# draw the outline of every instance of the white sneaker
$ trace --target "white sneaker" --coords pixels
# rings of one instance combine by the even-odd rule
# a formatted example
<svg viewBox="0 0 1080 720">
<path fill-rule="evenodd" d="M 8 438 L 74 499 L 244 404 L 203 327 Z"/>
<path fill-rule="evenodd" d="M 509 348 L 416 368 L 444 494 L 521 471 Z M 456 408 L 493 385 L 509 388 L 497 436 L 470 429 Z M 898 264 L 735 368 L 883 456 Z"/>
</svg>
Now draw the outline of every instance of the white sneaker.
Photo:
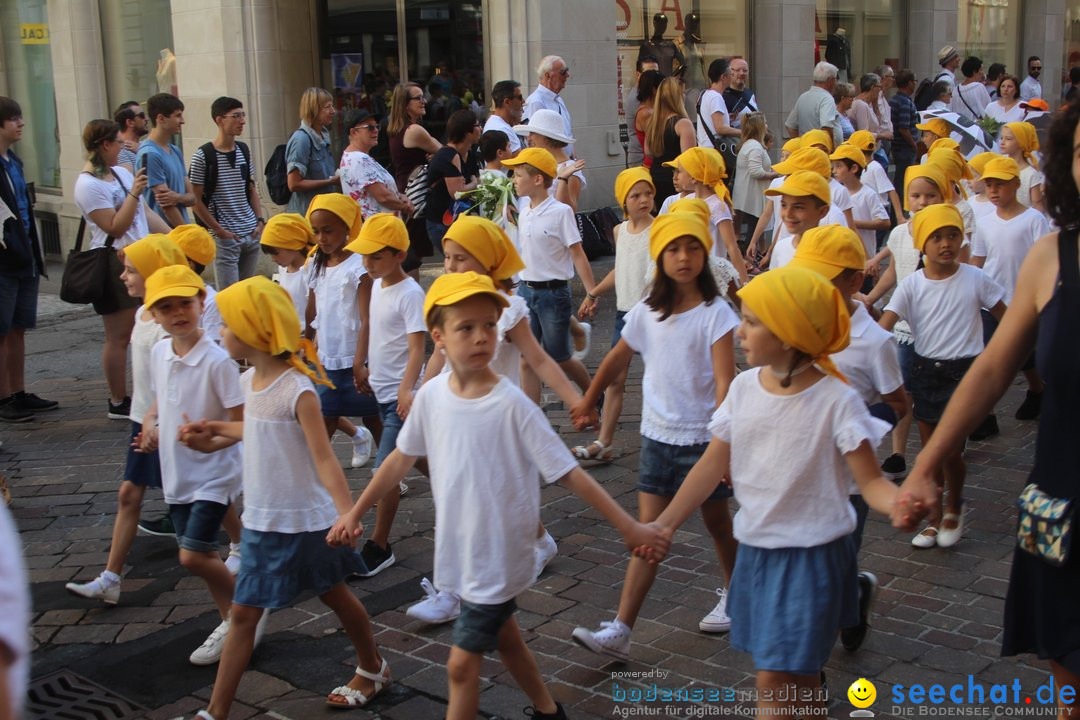
<svg viewBox="0 0 1080 720">
<path fill-rule="evenodd" d="M 596 631 L 591 631 L 583 627 L 576 627 L 572 634 L 572 639 L 595 653 L 608 655 L 626 661 L 629 657 L 631 629 L 617 619 L 613 621 L 600 623 L 600 629 Z"/>
<path fill-rule="evenodd" d="M 226 567 L 233 576 L 237 575 L 241 566 L 241 556 L 240 545 L 230 543 L 230 552 L 224 563 Z"/>
<path fill-rule="evenodd" d="M 731 626 L 731 620 L 726 612 L 727 592 L 726 588 L 717 588 L 716 593 L 719 597 L 719 601 L 712 611 L 705 616 L 699 623 L 699 629 L 704 632 L 720 633 L 729 631 Z"/>
<path fill-rule="evenodd" d="M 372 433 L 364 425 L 357 425 L 357 433 L 352 440 L 354 446 L 351 461 L 351 468 L 359 468 L 364 466 L 370 459 L 373 453 L 374 445 L 374 439 Z"/>
<path fill-rule="evenodd" d="M 534 548 L 534 575 L 538 578 L 545 568 L 548 563 L 557 555 L 557 545 L 551 534 L 545 531 L 544 535 L 537 539 Z"/>
<path fill-rule="evenodd" d="M 407 609 L 406 615 L 413 618 L 429 624 L 442 624 L 456 619 L 460 613 L 460 599 L 453 594 L 443 591 L 436 591 L 429 579 L 425 577 L 421 581 L 421 586 L 425 593 L 425 598 Z"/>
<path fill-rule="evenodd" d="M 403 482 L 399 482 L 399 496 L 404 496 L 409 490 L 409 485 L 402 481 Z"/>
<path fill-rule="evenodd" d="M 583 362 L 589 353 L 591 342 L 592 327 L 590 323 L 583 322 L 579 322 L 579 324 L 584 333 L 585 338 L 582 350 L 573 350 L 573 358 Z"/>
<path fill-rule="evenodd" d="M 102 574 L 90 581 L 82 584 L 70 582 L 65 585 L 66 590 L 83 597 L 93 599 L 101 599 L 106 605 L 117 605 L 120 594 L 120 582 L 110 583 L 105 580 Z"/>
<path fill-rule="evenodd" d="M 203 643 L 190 655 L 189 660 L 193 665 L 204 666 L 215 664 L 220 660 L 230 625 L 230 620 L 226 619 L 221 622 L 211 633 Z"/>
</svg>

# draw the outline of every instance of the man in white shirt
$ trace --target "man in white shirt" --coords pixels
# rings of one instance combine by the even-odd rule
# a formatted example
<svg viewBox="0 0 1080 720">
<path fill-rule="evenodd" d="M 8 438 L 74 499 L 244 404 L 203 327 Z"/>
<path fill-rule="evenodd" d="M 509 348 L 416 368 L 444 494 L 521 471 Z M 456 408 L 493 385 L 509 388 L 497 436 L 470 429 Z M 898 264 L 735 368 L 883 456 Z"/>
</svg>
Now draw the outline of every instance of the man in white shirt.
<svg viewBox="0 0 1080 720">
<path fill-rule="evenodd" d="M 881 65 L 873 71 L 881 78 L 882 89 L 876 102 L 877 117 L 880 127 L 877 137 L 879 141 L 886 143 L 883 147 L 888 155 L 889 144 L 893 137 L 893 126 L 891 116 L 891 109 L 887 92 L 895 83 L 895 71 L 891 65 Z"/>
<path fill-rule="evenodd" d="M 565 103 L 559 94 L 568 82 L 570 71 L 564 60 L 560 56 L 550 55 L 542 59 L 537 69 L 539 86 L 526 98 L 522 117 L 527 121 L 538 109 L 548 109 L 558 112 L 563 119 L 565 135 L 573 137 L 571 116 Z M 567 146 L 566 152 L 573 157 L 573 144 Z"/>
<path fill-rule="evenodd" d="M 731 75 L 730 84 L 723 94 L 730 113 L 730 126 L 737 129 L 741 128 L 741 118 L 745 115 L 759 110 L 758 102 L 754 93 L 747 85 L 749 74 L 748 62 L 742 57 L 732 57 L 730 61 L 730 71 Z"/>
<path fill-rule="evenodd" d="M 842 132 L 836 120 L 837 116 L 836 104 L 832 94 L 836 85 L 838 73 L 836 66 L 826 62 L 820 62 L 813 69 L 813 86 L 801 94 L 784 123 L 789 138 L 795 138 L 812 129 L 819 128 L 831 133 L 834 139 L 834 146 L 839 145 L 843 142 Z"/>
<path fill-rule="evenodd" d="M 494 84 L 492 91 L 492 98 L 493 108 L 483 128 L 484 132 L 495 130 L 503 132 L 509 139 L 509 151 L 515 155 L 522 146 L 521 138 L 513 131 L 512 126 L 520 123 L 522 119 L 524 106 L 524 99 L 518 82 L 513 80 L 503 80 Z"/>
<path fill-rule="evenodd" d="M 1036 98 L 1043 98 L 1043 93 L 1041 83 L 1039 79 L 1042 69 L 1042 64 L 1041 59 L 1037 56 L 1030 56 L 1027 61 L 1028 73 L 1027 77 L 1023 80 L 1020 86 L 1020 99 L 1024 101 Z"/>
<path fill-rule="evenodd" d="M 951 106 L 951 110 L 970 120 L 974 121 L 983 116 L 987 105 L 992 101 L 983 81 L 985 76 L 983 70 L 983 64 L 981 59 L 973 55 L 965 59 L 961 67 L 961 71 L 965 79 L 961 84 L 955 86 Z"/>
</svg>

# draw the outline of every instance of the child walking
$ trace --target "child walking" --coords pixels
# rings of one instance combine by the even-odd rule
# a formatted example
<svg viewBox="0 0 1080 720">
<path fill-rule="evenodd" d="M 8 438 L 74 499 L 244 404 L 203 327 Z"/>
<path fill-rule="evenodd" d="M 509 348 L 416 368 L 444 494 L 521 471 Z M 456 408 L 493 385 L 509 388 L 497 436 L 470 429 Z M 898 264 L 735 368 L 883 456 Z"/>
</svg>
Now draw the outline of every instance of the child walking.
<svg viewBox="0 0 1080 720">
<path fill-rule="evenodd" d="M 704 220 L 691 213 L 671 213 L 655 219 L 650 234 L 649 254 L 657 263 L 657 272 L 646 298 L 633 306 L 626 316 L 620 340 L 604 359 L 581 404 L 589 408 L 636 352 L 641 352 L 644 362 L 638 503 L 641 522 L 651 522 L 665 509 L 708 444 L 708 418 L 724 398 L 735 372 L 733 332 L 739 321 L 729 306 L 719 299 L 720 292 L 707 263 L 712 239 Z M 596 630 L 578 626 L 572 633 L 573 639 L 592 651 L 625 660 L 629 657 L 631 632 L 657 570 L 642 558 L 630 559 L 616 617 Z M 702 506 L 702 515 L 729 584 L 736 551 L 727 499 L 731 489 L 720 486 Z M 732 624 L 726 612 L 727 590 L 719 587 L 717 605 L 698 625 L 705 632 L 726 632 Z"/>
<path fill-rule="evenodd" d="M 508 379 L 497 375 L 489 366 L 497 350 L 498 317 L 509 303 L 488 277 L 468 272 L 443 275 L 435 280 L 425 299 L 425 317 L 436 347 L 443 351 L 453 371 L 434 378 L 417 392 L 412 409 L 398 437 L 398 447 L 386 459 L 351 511 L 333 527 L 327 539 L 335 543 L 351 543 L 363 532 L 359 521 L 365 511 L 388 495 L 421 455 L 429 459 L 435 510 L 435 587 L 462 597 L 462 609 L 455 623 L 447 669 L 449 684 L 448 720 L 474 720 L 477 710 L 482 654 L 495 649 L 531 702 L 533 717 L 551 720 L 567 718 L 546 687 L 533 655 L 524 642 L 515 617 L 515 597 L 531 585 L 535 576 L 531 554 L 539 515 L 540 483 L 561 482 L 604 515 L 632 548 L 638 537 L 647 537 L 666 547 L 670 539 L 663 533 L 650 532 L 630 518 L 581 467 L 561 442 L 540 409 Z"/>
<path fill-rule="evenodd" d="M 286 290 L 259 276 L 234 284 L 217 295 L 224 322 L 223 345 L 234 359 L 244 358 L 253 367 L 239 378 L 245 401 L 242 421 L 202 420 L 179 429 L 186 445 L 211 453 L 222 445 L 243 440 L 243 473 L 246 499 L 243 561 L 231 607 L 231 623 L 209 705 L 196 716 L 203 720 L 225 720 L 257 640 L 258 627 L 269 609 L 287 607 L 302 591 L 311 590 L 336 614 L 356 650 L 357 665 L 353 679 L 330 692 L 326 703 L 333 707 L 364 707 L 391 682 L 389 668 L 377 649 L 367 611 L 343 581 L 348 574 L 362 568 L 355 553 L 346 547 L 329 548 L 324 540 L 329 529 L 352 506 L 349 488 L 326 435 L 313 382 L 328 383 L 321 367 L 310 368 L 300 356 L 315 357 L 310 342 L 301 339 L 296 314 Z"/>
<path fill-rule="evenodd" d="M 737 334 L 753 369 L 737 376 L 708 426 L 712 436 L 706 450 L 654 526 L 673 532 L 729 476 L 740 507 L 734 518 L 734 533 L 739 545 L 728 606 L 732 621 L 731 646 L 751 654 L 757 673 L 758 709 L 775 714 L 824 715 L 820 675 L 840 628 L 856 623 L 855 512 L 847 497 L 853 477 L 870 508 L 893 517 L 894 524 L 910 525 L 918 507 L 907 500 L 898 503 L 899 490 L 879 473 L 872 448 L 887 428 L 885 423 L 873 417 L 828 357 L 848 345 L 849 314 L 837 289 L 818 272 L 791 266 L 758 275 L 739 291 L 743 318 Z M 779 692 L 794 685 L 797 692 Z"/>
<path fill-rule="evenodd" d="M 953 391 L 984 345 L 980 309 L 985 307 L 997 321 L 1005 312 L 1004 289 L 980 268 L 959 261 L 964 229 L 959 212 L 951 205 L 946 203 L 923 208 L 911 220 L 914 247 L 924 255 L 925 267 L 908 276 L 900 283 L 883 313 L 880 324 L 890 331 L 900 318 L 908 321 L 914 341 L 914 354 L 909 385 L 914 401 L 913 415 L 918 423 L 920 438 L 924 446 L 932 434 Z M 930 525 L 912 539 L 914 547 L 951 547 L 961 539 L 964 523 L 963 487 L 966 471 L 962 451 L 958 450 L 945 460 L 942 473 L 934 479 L 947 490 L 943 517 L 932 517 Z"/>
<path fill-rule="evenodd" d="M 831 184 L 831 162 L 827 154 L 815 147 L 806 147 L 798 150 L 786 160 L 773 166 L 773 170 L 784 176 L 783 181 L 765 191 L 766 197 L 777 197 L 779 189 L 789 177 L 797 173 L 806 172 L 816 173 L 825 180 L 829 190 L 824 217 L 820 218 L 817 224 L 838 224 L 851 228 L 850 207 L 847 212 L 842 211 L 833 203 L 837 197 L 850 202 L 847 192 L 839 193 L 834 190 Z M 793 234 L 783 220 L 783 208 L 782 203 L 776 206 L 779 211 L 780 222 L 768 251 L 760 263 L 774 269 L 781 267 L 789 261 L 794 253 Z"/>
<path fill-rule="evenodd" d="M 1021 204 L 1046 213 L 1043 188 L 1044 177 L 1038 168 L 1038 163 L 1033 154 L 1039 147 L 1038 135 L 1034 126 L 1026 122 L 1011 122 L 1000 129 L 1000 148 L 1002 154 L 1014 160 L 1020 169 L 1020 187 L 1017 193 L 1017 199 Z"/>
<path fill-rule="evenodd" d="M 861 180 L 868 163 L 864 152 L 852 145 L 842 143 L 831 156 L 833 179 L 840 183 L 849 196 L 854 224 L 851 228 L 858 234 L 862 241 L 866 258 L 874 256 L 877 250 L 877 232 L 890 229 L 888 214 L 880 199 L 879 193 Z"/>
<path fill-rule="evenodd" d="M 779 187 L 765 191 L 766 196 L 780 196 L 780 215 L 786 234 L 780 234 L 762 264 L 768 264 L 770 269 L 777 269 L 787 264 L 793 257 L 800 238 L 804 232 L 819 225 L 830 213 L 831 191 L 828 183 L 822 175 L 814 171 L 799 171 L 788 175 Z"/>
</svg>

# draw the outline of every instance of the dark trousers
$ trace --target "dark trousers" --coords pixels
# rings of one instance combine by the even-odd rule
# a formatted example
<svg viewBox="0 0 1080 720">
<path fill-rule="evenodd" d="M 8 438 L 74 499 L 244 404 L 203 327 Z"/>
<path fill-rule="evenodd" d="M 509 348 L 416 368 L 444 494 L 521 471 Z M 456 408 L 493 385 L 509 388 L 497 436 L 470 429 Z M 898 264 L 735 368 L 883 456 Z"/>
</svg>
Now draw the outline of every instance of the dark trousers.
<svg viewBox="0 0 1080 720">
<path fill-rule="evenodd" d="M 893 159 L 895 170 L 893 182 L 899 197 L 903 203 L 905 193 L 904 184 L 905 174 L 908 167 L 917 163 L 915 152 L 909 149 L 901 150 L 900 144 L 894 144 Z"/>
</svg>

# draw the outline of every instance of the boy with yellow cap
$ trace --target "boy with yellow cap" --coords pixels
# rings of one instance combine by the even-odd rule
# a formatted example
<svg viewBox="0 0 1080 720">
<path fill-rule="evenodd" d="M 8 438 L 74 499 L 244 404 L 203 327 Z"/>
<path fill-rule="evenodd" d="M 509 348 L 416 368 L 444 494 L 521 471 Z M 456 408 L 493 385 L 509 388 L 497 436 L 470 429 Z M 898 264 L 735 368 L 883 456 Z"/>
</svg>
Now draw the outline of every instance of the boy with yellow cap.
<svg viewBox="0 0 1080 720">
<path fill-rule="evenodd" d="M 768 264 L 770 269 L 777 269 L 787 264 L 793 256 L 801 235 L 810 228 L 818 226 L 829 213 L 831 197 L 831 191 L 828 183 L 822 175 L 812 171 L 797 171 L 786 177 L 784 183 L 774 189 L 766 190 L 766 196 L 780 196 L 780 216 L 787 235 L 782 237 L 778 236 L 762 264 Z"/>
<path fill-rule="evenodd" d="M 916 129 L 921 131 L 921 135 L 919 141 L 927 150 L 920 159 L 920 164 L 925 164 L 928 160 L 928 152 L 929 148 L 934 142 L 940 138 L 946 138 L 950 137 L 950 133 L 948 125 L 943 119 L 935 117 L 915 125 Z"/>
<path fill-rule="evenodd" d="M 1001 153 L 1013 159 L 1020 169 L 1020 187 L 1016 196 L 1021 204 L 1045 212 L 1043 185 L 1045 178 L 1038 168 L 1038 161 L 1035 154 L 1039 149 L 1039 140 L 1034 126 L 1027 122 L 1011 122 L 1001 128 L 999 141 Z"/>
<path fill-rule="evenodd" d="M 880 162 L 876 161 L 874 153 L 877 148 L 877 140 L 873 134 L 865 130 L 856 130 L 845 143 L 857 148 L 863 152 L 866 161 L 864 170 L 861 176 L 862 183 L 869 186 L 878 193 L 887 209 L 891 209 L 890 221 L 894 224 L 906 220 L 902 210 L 902 205 L 895 185 L 889 178 L 886 172 L 887 168 Z"/>
<path fill-rule="evenodd" d="M 770 231 L 782 227 L 782 223 L 778 221 L 779 215 L 779 197 L 768 198 L 761 215 L 753 231 L 747 247 L 746 257 L 752 262 L 757 261 L 749 271 L 749 274 L 757 274 L 760 270 L 760 258 L 763 254 L 760 247 L 760 240 L 763 236 L 769 238 L 770 246 L 775 233 Z M 797 138 L 791 138 L 782 145 L 779 156 L 779 162 L 782 163 L 801 147 L 801 140 Z M 775 189 L 783 183 L 784 178 L 782 174 L 776 173 L 777 177 L 772 179 L 767 189 Z"/>
<path fill-rule="evenodd" d="M 214 262 L 217 249 L 215 241 L 206 229 L 196 224 L 177 225 L 169 233 L 169 237 L 179 246 L 186 256 L 188 266 L 197 274 L 202 276 L 209 265 Z M 216 304 L 216 288 L 206 284 L 201 322 L 203 329 L 211 340 L 220 344 L 221 336 L 222 320 Z"/>
<path fill-rule="evenodd" d="M 551 427 L 541 410 L 512 381 L 493 372 L 489 364 L 496 350 L 497 319 L 508 303 L 487 276 L 467 272 L 446 274 L 434 280 L 424 302 L 426 321 L 438 351 L 444 352 L 453 372 L 440 374 L 421 387 L 398 438 L 397 448 L 388 456 L 352 509 L 330 530 L 329 541 L 352 544 L 362 531 L 360 521 L 367 509 L 387 495 L 421 456 L 429 458 L 435 512 L 435 584 L 438 589 L 462 597 L 462 608 L 454 626 L 448 667 L 449 687 L 448 720 L 471 720 L 476 717 L 483 653 L 495 650 L 529 696 L 534 717 L 558 720 L 567 716 L 546 688 L 532 653 L 525 644 L 515 617 L 515 598 L 535 581 L 533 549 L 539 516 L 540 484 L 560 481 L 598 510 L 619 530 L 629 548 L 654 542 L 666 548 L 669 535 L 650 531 L 629 517 L 579 465 Z"/>
<path fill-rule="evenodd" d="M 834 180 L 841 184 L 850 198 L 853 223 L 851 227 L 862 240 L 866 257 L 871 257 L 877 252 L 877 234 L 890 228 L 888 214 L 881 202 L 880 196 L 874 189 L 862 183 L 862 174 L 867 165 L 867 160 L 864 152 L 851 145 L 843 144 L 829 157 L 832 162 L 832 175 Z M 876 275 L 876 269 L 867 268 L 868 273 Z"/>
<path fill-rule="evenodd" d="M 149 376 L 155 399 L 146 414 L 138 441 L 143 451 L 159 450 L 164 495 L 176 534 L 181 565 L 205 581 L 222 621 L 189 659 L 194 665 L 212 665 L 220 659 L 229 627 L 229 612 L 236 583 L 217 552 L 217 537 L 224 515 L 241 490 L 240 448 L 235 446 L 235 440 L 222 440 L 211 454 L 184 447 L 178 440 L 180 427 L 190 418 L 241 421 L 244 401 L 236 365 L 220 346 L 210 341 L 199 323 L 206 286 L 193 269 L 176 265 L 161 268 L 147 279 L 145 301 L 154 318 L 170 336 L 152 347 Z"/>
<path fill-rule="evenodd" d="M 1044 214 L 1020 203 L 1017 196 L 1020 185 L 1020 173 L 1015 161 L 1007 157 L 996 157 L 986 163 L 981 174 L 987 195 L 995 210 L 977 220 L 972 246 L 971 264 L 981 268 L 1005 290 L 1004 302 L 1011 303 L 1022 263 L 1037 240 L 1052 231 Z M 1014 413 L 1017 420 L 1032 420 L 1038 418 L 1044 386 L 1034 366 L 1034 357 L 1030 356 L 1022 368 L 1028 383 L 1026 398 Z M 982 314 L 984 327 L 984 340 L 988 343 L 997 326 L 997 321 L 984 309 Z"/>
<path fill-rule="evenodd" d="M 813 228 L 805 233 L 790 266 L 814 270 L 830 280 L 840 293 L 850 315 L 850 340 L 847 347 L 832 355 L 832 360 L 874 415 L 893 425 L 909 411 L 897 354 L 897 344 L 893 335 L 876 324 L 863 304 L 854 301 L 853 297 L 861 288 L 864 276 L 865 256 L 862 240 L 854 231 L 834 225 Z M 858 572 L 859 596 L 859 623 L 841 630 L 841 642 L 846 650 L 853 653 L 861 646 L 869 629 L 868 618 L 877 586 L 877 578 L 872 572 Z M 857 553 L 861 543 L 868 507 L 859 492 L 852 492 L 851 502 L 856 511 L 857 523 L 853 536 Z"/>
<path fill-rule="evenodd" d="M 964 230 L 961 216 L 953 205 L 945 203 L 925 207 L 914 216 L 910 224 L 915 248 L 924 255 L 925 266 L 900 281 L 879 322 L 888 331 L 901 319 L 908 321 L 914 341 L 914 355 L 909 385 L 914 401 L 913 413 L 924 445 L 931 435 L 953 391 L 984 345 L 980 309 L 986 307 L 997 320 L 1005 313 L 1004 289 L 979 268 L 959 261 Z M 944 518 L 934 522 L 911 541 L 915 547 L 950 547 L 960 540 L 963 529 L 963 505 L 962 492 L 966 469 L 961 451 L 944 462 L 945 483 L 948 489 Z"/>
<path fill-rule="evenodd" d="M 981 175 L 988 161 L 1001 155 L 988 151 L 977 154 L 968 161 L 968 165 L 972 172 L 973 178 L 968 182 L 969 196 L 968 201 L 976 222 L 984 215 L 995 211 L 995 207 L 989 200 L 985 193 L 985 186 L 981 180 Z"/>
</svg>

